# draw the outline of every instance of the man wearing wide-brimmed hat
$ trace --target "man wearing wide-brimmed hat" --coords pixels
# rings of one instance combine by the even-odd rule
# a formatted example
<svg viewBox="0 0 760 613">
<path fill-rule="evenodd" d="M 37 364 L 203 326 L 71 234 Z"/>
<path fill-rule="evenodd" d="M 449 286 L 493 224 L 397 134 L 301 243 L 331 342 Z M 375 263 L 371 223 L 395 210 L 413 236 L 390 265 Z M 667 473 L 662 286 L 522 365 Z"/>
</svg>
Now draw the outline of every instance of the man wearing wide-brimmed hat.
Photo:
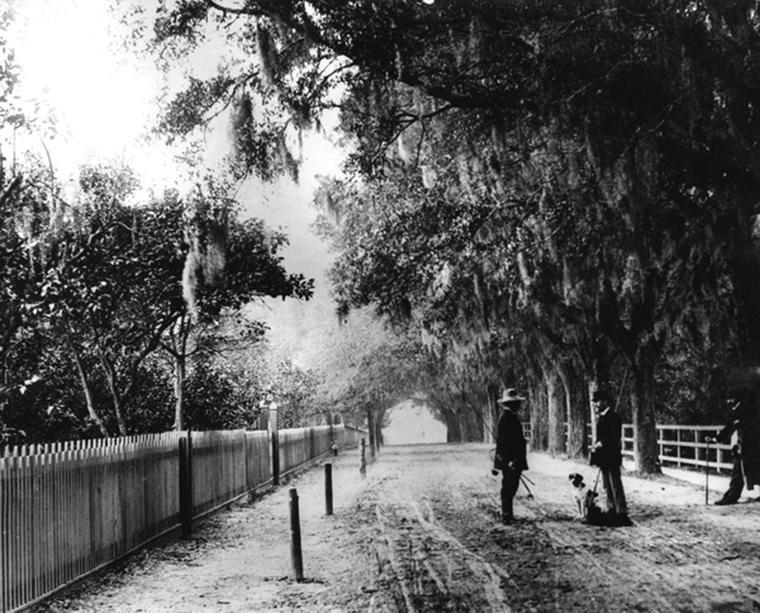
<svg viewBox="0 0 760 613">
<path fill-rule="evenodd" d="M 503 410 L 498 423 L 497 431 L 496 452 L 494 462 L 494 471 L 502 470 L 501 505 L 501 522 L 507 524 L 514 522 L 513 507 L 513 499 L 519 486 L 522 471 L 527 470 L 526 445 L 519 413 L 525 398 L 519 395 L 515 389 L 510 388 L 505 390 L 497 402 L 502 406 Z"/>
</svg>

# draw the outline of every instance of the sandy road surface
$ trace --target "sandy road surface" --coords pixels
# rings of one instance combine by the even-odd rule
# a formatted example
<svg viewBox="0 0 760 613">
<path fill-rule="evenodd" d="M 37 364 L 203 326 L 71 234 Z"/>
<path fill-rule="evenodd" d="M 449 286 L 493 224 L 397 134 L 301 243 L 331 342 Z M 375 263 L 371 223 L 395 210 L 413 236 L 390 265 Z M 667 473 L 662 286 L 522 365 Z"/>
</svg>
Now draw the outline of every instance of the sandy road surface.
<svg viewBox="0 0 760 613">
<path fill-rule="evenodd" d="M 575 517 L 567 474 L 580 471 L 592 482 L 595 470 L 581 464 L 534 453 L 529 457 L 532 500 L 522 488 L 516 501 L 517 524 L 505 528 L 497 523 L 499 480 L 490 475 L 487 445 L 385 447 L 365 478 L 360 477 L 355 453 L 333 459 L 335 515 L 325 516 L 324 471 L 318 467 L 250 504 L 237 506 L 204 522 L 192 538 L 155 547 L 37 607 L 36 611 L 318 611 L 585 611 L 760 611 L 760 504 L 746 502 L 730 507 L 705 506 L 702 488 L 666 477 L 650 479 L 624 475 L 634 527 L 603 528 L 584 525 Z M 297 584 L 291 577 L 288 501 L 291 486 L 297 489 L 300 502 L 305 581 Z"/>
</svg>

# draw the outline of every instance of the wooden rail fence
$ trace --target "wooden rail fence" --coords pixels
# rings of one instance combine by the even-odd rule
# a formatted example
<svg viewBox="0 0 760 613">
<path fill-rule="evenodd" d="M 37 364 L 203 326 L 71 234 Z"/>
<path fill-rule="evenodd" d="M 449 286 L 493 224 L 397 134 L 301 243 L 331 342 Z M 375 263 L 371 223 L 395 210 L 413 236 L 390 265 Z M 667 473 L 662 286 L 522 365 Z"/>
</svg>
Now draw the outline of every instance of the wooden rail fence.
<svg viewBox="0 0 760 613">
<path fill-rule="evenodd" d="M 107 565 L 155 539 L 184 528 L 183 515 L 190 523 L 257 489 L 273 483 L 272 463 L 273 434 L 266 431 L 190 432 L 186 431 L 8 449 L 0 461 L 0 613 L 23 610 L 62 588 Z M 364 432 L 340 425 L 282 430 L 275 435 L 280 439 L 279 457 L 282 474 L 297 470 L 329 453 L 333 438 L 342 447 L 356 447 Z"/>
<path fill-rule="evenodd" d="M 707 443 L 706 439 L 715 437 L 724 427 L 719 425 L 696 426 L 692 425 L 657 425 L 658 457 L 661 465 L 682 468 L 704 468 L 708 466 L 718 472 L 730 472 L 733 465 L 730 444 L 716 443 Z M 624 424 L 622 441 L 624 458 L 633 459 L 633 424 Z M 531 422 L 523 422 L 523 432 L 526 440 L 531 441 Z M 588 444 L 592 444 L 592 425 L 587 423 Z"/>
<path fill-rule="evenodd" d="M 657 425 L 658 452 L 659 462 L 664 466 L 674 466 L 678 468 L 704 468 L 708 465 L 717 472 L 730 472 L 733 465 L 731 454 L 731 444 L 707 443 L 706 438 L 713 438 L 722 430 L 724 426 L 709 425 L 701 426 Z M 633 459 L 633 424 L 623 424 L 623 455 L 629 458 Z"/>
</svg>

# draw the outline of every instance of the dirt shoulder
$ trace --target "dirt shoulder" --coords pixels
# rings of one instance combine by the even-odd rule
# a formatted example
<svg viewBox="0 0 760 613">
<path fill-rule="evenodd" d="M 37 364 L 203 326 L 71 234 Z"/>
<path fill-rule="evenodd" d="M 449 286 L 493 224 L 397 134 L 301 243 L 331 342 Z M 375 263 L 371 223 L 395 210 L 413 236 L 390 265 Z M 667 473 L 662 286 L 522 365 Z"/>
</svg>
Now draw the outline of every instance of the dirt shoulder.
<svg viewBox="0 0 760 613">
<path fill-rule="evenodd" d="M 386 447 L 362 479 L 355 452 L 333 460 L 334 516 L 325 515 L 324 470 L 318 467 L 250 504 L 238 505 L 203 522 L 193 537 L 145 550 L 126 562 L 86 580 L 34 610 L 39 611 L 146 611 L 535 611 L 756 611 L 760 609 L 760 504 L 748 502 L 729 507 L 707 506 L 700 486 L 668 477 L 642 478 L 628 472 L 624 476 L 634 527 L 603 528 L 584 525 L 575 515 L 567 474 L 580 471 L 593 483 L 594 471 L 588 466 L 539 454 L 529 457 L 532 500 L 522 488 L 516 501 L 517 524 L 506 527 L 497 524 L 499 479 L 490 476 L 487 445 Z M 294 487 L 299 495 L 305 581 L 298 583 L 291 578 L 289 492 Z"/>
</svg>

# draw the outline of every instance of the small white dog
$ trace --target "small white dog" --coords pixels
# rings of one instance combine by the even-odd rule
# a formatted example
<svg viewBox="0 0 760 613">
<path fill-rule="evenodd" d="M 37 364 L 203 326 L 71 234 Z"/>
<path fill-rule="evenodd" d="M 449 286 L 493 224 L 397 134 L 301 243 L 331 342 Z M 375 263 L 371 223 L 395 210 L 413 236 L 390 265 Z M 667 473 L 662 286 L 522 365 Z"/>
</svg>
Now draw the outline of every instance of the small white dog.
<svg viewBox="0 0 760 613">
<path fill-rule="evenodd" d="M 584 482 L 582 474 L 572 473 L 569 476 L 572 486 L 573 497 L 576 502 L 578 514 L 581 519 L 587 519 L 589 508 L 595 504 L 594 499 L 598 494 L 588 488 Z"/>
</svg>

